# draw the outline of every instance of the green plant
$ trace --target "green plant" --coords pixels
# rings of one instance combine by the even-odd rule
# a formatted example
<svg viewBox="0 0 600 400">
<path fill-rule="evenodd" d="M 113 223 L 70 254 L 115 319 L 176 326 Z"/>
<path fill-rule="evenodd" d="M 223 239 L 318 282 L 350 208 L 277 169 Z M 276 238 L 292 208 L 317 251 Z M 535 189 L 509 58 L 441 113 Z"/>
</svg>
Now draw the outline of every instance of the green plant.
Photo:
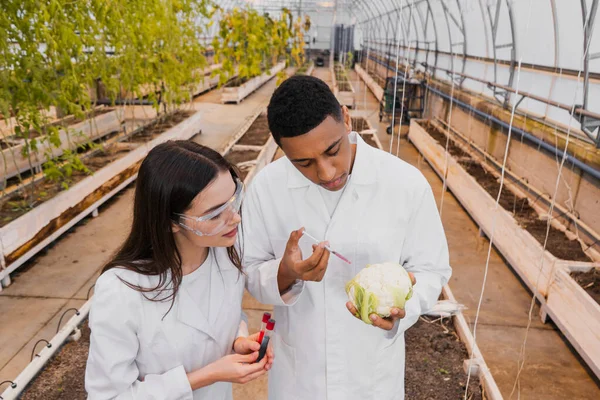
<svg viewBox="0 0 600 400">
<path fill-rule="evenodd" d="M 212 75 L 219 75 L 219 84 L 223 85 L 232 77 L 236 75 L 242 81 L 258 76 L 273 66 L 283 58 L 288 58 L 288 49 L 292 43 L 292 58 L 300 60 L 301 55 L 303 56 L 303 37 L 298 38 L 302 33 L 300 26 L 296 30 L 291 11 L 284 8 L 278 18 L 273 18 L 268 14 L 260 15 L 256 10 L 249 8 L 235 8 L 227 12 L 220 10 L 222 16 L 219 27 L 219 33 L 213 40 L 212 44 L 215 51 L 215 57 L 223 65 L 220 71 L 215 71 Z M 278 83 L 286 77 L 283 71 L 278 74 Z M 302 41 L 301 46 L 298 40 Z"/>
<path fill-rule="evenodd" d="M 353 54 L 352 52 L 348 52 L 346 56 L 345 64 L 345 68 L 348 70 L 352 68 L 353 62 Z"/>
<path fill-rule="evenodd" d="M 0 17 L 0 112 L 5 118 L 14 117 L 13 129 L 15 138 L 25 141 L 21 154 L 11 154 L 12 157 L 23 157 L 29 161 L 31 173 L 35 173 L 34 160 L 42 159 L 45 175 L 54 179 L 64 179 L 68 188 L 71 171 L 85 169 L 71 142 L 72 132 L 63 124 L 50 124 L 49 109 L 57 109 L 57 116 L 72 115 L 81 121 L 93 115 L 96 87 L 101 82 L 104 94 L 112 101 L 119 99 L 129 100 L 145 97 L 152 102 L 158 111 L 168 112 L 190 100 L 190 88 L 204 77 L 198 73 L 206 64 L 203 45 L 200 39 L 205 27 L 197 21 L 210 19 L 216 11 L 209 0 L 54 0 L 50 1 L 24 0 L 4 0 Z M 65 138 L 69 145 L 60 160 L 56 160 L 56 150 L 63 147 Z M 35 180 L 27 187 L 33 200 Z M 11 160 L 2 152 L 5 167 Z M 20 173 L 18 179 L 24 182 Z"/>
</svg>

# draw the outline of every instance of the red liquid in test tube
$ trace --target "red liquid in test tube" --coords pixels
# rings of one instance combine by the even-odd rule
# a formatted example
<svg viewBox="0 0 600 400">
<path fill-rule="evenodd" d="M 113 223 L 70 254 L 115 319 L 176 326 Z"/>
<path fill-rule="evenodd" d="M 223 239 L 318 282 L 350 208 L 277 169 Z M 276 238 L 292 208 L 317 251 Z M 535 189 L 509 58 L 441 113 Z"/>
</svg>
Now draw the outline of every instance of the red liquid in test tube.
<svg viewBox="0 0 600 400">
<path fill-rule="evenodd" d="M 261 324 L 261 329 L 259 335 L 258 343 L 261 344 L 265 334 L 265 330 L 269 321 L 271 318 L 271 314 L 267 312 L 266 311 L 263 315 L 263 316 Z"/>
</svg>

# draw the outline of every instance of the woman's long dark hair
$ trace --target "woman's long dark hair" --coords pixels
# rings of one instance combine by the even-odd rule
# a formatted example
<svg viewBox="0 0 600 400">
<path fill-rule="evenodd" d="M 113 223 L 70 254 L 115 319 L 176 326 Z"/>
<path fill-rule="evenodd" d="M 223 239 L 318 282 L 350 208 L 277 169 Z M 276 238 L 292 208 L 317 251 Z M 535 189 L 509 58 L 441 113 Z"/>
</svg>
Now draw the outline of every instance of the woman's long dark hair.
<svg viewBox="0 0 600 400">
<path fill-rule="evenodd" d="M 168 141 L 157 146 L 150 151 L 140 166 L 137 179 L 131 232 L 120 249 L 104 267 L 103 272 L 113 268 L 124 268 L 145 275 L 160 276 L 159 282 L 155 288 L 144 288 L 122 280 L 127 286 L 144 293 L 157 292 L 151 300 L 159 301 L 174 300 L 182 280 L 182 258 L 177 248 L 172 229 L 175 214 L 185 212 L 194 198 L 214 180 L 220 172 L 229 171 L 233 178 L 239 178 L 236 168 L 216 151 L 191 141 Z M 227 248 L 228 257 L 238 270 L 242 271 L 240 250 L 235 246 Z M 169 293 L 161 296 L 165 291 Z"/>
</svg>

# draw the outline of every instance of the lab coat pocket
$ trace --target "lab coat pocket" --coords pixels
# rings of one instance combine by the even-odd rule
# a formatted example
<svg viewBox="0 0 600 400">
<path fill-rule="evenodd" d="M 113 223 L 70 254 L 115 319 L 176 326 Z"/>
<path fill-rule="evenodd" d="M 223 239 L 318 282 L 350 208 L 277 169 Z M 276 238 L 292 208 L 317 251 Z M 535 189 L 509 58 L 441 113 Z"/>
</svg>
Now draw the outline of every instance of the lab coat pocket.
<svg viewBox="0 0 600 400">
<path fill-rule="evenodd" d="M 297 381 L 296 376 L 297 372 L 296 363 L 296 350 L 292 347 L 283 341 L 279 333 L 272 336 L 275 358 L 273 363 L 272 372 L 269 381 L 269 391 L 274 394 L 269 398 L 295 400 L 297 391 Z"/>
</svg>

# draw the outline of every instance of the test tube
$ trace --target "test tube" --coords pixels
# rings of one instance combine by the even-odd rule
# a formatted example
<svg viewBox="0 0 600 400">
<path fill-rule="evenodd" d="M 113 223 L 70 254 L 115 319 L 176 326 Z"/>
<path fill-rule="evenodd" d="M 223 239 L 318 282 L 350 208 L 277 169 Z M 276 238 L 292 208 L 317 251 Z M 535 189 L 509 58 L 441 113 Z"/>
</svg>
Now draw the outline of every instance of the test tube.
<svg viewBox="0 0 600 400">
<path fill-rule="evenodd" d="M 261 324 L 261 329 L 259 335 L 258 343 L 261 344 L 264 336 L 265 334 L 265 330 L 267 326 L 268 321 L 271 319 L 271 314 L 267 312 L 266 311 L 263 315 L 262 321 Z"/>
<path fill-rule="evenodd" d="M 264 336 L 264 340 L 262 341 L 257 362 L 260 362 L 265 355 L 275 324 L 275 320 L 273 319 L 269 319 L 266 326 L 266 331 Z"/>
</svg>

